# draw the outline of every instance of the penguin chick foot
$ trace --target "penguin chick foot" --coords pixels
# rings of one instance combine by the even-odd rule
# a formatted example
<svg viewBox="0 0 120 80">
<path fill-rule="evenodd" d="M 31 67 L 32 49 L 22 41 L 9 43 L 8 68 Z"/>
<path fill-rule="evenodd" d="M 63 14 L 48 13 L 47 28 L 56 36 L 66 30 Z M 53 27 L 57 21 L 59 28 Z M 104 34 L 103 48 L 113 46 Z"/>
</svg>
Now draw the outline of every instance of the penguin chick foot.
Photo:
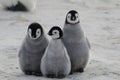
<svg viewBox="0 0 120 80">
<path fill-rule="evenodd" d="M 46 76 L 49 78 L 54 78 L 57 77 L 53 74 L 47 74 Z"/>
<path fill-rule="evenodd" d="M 82 68 L 79 69 L 75 71 L 78 72 L 83 73 L 84 71 L 84 69 Z"/>
<path fill-rule="evenodd" d="M 61 79 L 65 77 L 65 75 L 64 74 L 60 74 L 60 76 L 59 74 L 57 78 Z"/>
<path fill-rule="evenodd" d="M 42 76 L 41 72 L 33 72 L 33 75 L 38 76 Z"/>
<path fill-rule="evenodd" d="M 27 75 L 32 75 L 32 71 L 25 71 L 23 72 Z"/>
<path fill-rule="evenodd" d="M 70 74 L 71 76 L 73 73 L 73 71 L 71 71 Z"/>
</svg>

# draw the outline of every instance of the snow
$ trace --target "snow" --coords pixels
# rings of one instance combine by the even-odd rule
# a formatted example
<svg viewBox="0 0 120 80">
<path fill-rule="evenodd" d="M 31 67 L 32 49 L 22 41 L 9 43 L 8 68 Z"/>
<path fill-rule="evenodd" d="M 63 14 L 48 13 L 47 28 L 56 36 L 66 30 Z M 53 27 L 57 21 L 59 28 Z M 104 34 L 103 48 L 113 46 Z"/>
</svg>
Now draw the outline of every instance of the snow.
<svg viewBox="0 0 120 80">
<path fill-rule="evenodd" d="M 29 76 L 23 74 L 19 67 L 18 55 L 18 51 L 23 40 L 26 34 L 27 29 L 28 25 L 32 22 L 38 22 L 42 25 L 43 25 L 45 32 L 47 33 L 50 28 L 55 25 L 63 27 L 65 19 L 65 16 L 68 11 L 72 9 L 76 9 L 80 14 L 80 19 L 81 25 L 92 46 L 90 53 L 90 59 L 84 73 L 75 73 L 72 75 L 70 75 L 63 79 L 64 80 L 119 80 L 120 78 L 120 13 L 120 0 L 49 0 L 51 1 L 45 0 L 38 0 L 36 10 L 32 12 L 16 12 L 4 11 L 0 5 L 0 80 L 54 80 L 47 78 L 43 77 Z M 54 79 L 57 80 L 59 79 Z"/>
</svg>

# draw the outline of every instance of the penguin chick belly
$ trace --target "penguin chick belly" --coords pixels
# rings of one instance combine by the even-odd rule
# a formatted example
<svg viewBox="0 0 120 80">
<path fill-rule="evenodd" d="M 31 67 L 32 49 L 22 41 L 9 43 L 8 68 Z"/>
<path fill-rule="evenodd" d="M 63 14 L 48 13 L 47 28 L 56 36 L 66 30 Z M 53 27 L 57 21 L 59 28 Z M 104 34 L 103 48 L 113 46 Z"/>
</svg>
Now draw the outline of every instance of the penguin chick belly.
<svg viewBox="0 0 120 80">
<path fill-rule="evenodd" d="M 42 42 L 37 44 L 39 46 L 33 46 L 29 43 L 28 42 L 25 38 L 25 41 L 24 41 L 19 53 L 19 59 L 21 68 L 24 72 L 26 70 L 39 72 L 40 70 L 40 62 L 43 55 L 46 47 L 47 47 L 48 43 L 48 40 L 46 38 L 42 38 L 44 39 L 42 40 L 46 42 Z M 40 48 L 41 46 L 42 44 L 42 48 Z M 41 49 L 38 49 L 39 48 Z"/>
<path fill-rule="evenodd" d="M 44 59 L 44 63 L 43 64 L 45 65 L 46 69 L 45 70 L 47 71 L 44 72 L 46 76 L 48 74 L 52 74 L 56 75 L 56 77 L 60 75 L 61 74 L 67 75 L 70 71 L 71 66 L 69 57 L 68 56 L 65 52 L 63 44 L 61 43 L 61 39 L 60 41 L 54 41 L 56 42 L 52 41 L 51 42 L 48 47 L 46 53 L 46 57 Z"/>
<path fill-rule="evenodd" d="M 76 71 L 76 69 L 83 68 L 85 67 L 88 61 L 89 56 L 88 52 L 89 54 L 89 48 L 86 42 L 86 38 L 84 36 L 83 32 L 79 27 L 81 26 L 78 25 L 74 26 L 66 25 L 63 30 L 64 34 L 63 39 L 62 39 L 64 43 L 70 57 L 71 61 L 72 71 Z"/>
<path fill-rule="evenodd" d="M 72 69 L 75 70 L 73 69 L 84 68 L 86 66 L 89 56 L 88 51 L 89 50 L 85 48 L 88 47 L 84 45 L 84 43 L 79 44 L 77 43 L 69 43 L 69 45 L 66 45 L 69 50 L 68 52 L 71 59 Z M 73 47 L 69 47 L 72 46 L 73 46 Z M 82 45 L 84 46 L 81 46 Z M 76 47 L 74 47 L 74 46 L 75 46 Z M 87 50 L 84 50 L 85 49 Z"/>
<path fill-rule="evenodd" d="M 60 71 L 62 73 L 64 73 L 65 69 L 64 71 L 65 66 L 63 65 L 67 65 L 62 62 L 65 62 L 63 58 L 57 57 L 51 57 L 50 59 L 49 57 L 47 63 L 48 61 L 47 65 L 48 63 L 48 69 L 47 73 L 51 73 L 54 74 L 59 75 Z M 50 64 L 49 65 L 49 63 L 50 63 Z"/>
<path fill-rule="evenodd" d="M 39 63 L 40 65 L 39 61 L 42 59 L 37 55 L 29 55 L 31 54 L 26 51 L 23 55 L 23 52 L 20 57 L 20 61 L 21 69 L 24 71 L 38 71 L 39 73 L 40 69 L 38 68 L 40 67 Z"/>
<path fill-rule="evenodd" d="M 65 54 L 64 54 L 64 48 L 61 42 L 61 44 L 59 44 L 59 42 L 53 43 L 53 45 L 50 46 L 51 49 L 50 49 L 51 51 L 48 52 L 49 55 L 51 55 L 51 57 L 48 57 L 49 61 L 51 61 L 51 62 L 53 65 L 51 67 L 52 67 L 52 69 L 56 69 L 56 71 L 60 70 L 60 68 L 62 68 L 64 66 L 64 63 L 63 62 L 67 61 L 65 60 L 66 57 L 65 57 Z M 56 69 L 57 67 L 58 69 Z M 60 66 L 61 63 L 61 66 Z M 63 64 L 63 65 L 62 65 Z M 53 68 L 54 67 L 54 68 Z"/>
</svg>

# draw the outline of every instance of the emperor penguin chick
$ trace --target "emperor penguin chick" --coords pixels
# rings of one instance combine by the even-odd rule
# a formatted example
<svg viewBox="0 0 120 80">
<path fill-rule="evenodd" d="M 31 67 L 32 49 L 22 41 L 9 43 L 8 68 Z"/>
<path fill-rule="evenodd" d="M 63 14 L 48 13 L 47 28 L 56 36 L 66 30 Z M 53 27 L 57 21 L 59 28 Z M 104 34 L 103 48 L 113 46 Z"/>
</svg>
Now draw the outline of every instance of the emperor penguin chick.
<svg viewBox="0 0 120 80">
<path fill-rule="evenodd" d="M 72 10 L 68 12 L 66 16 L 66 19 L 65 24 L 63 30 L 63 34 L 64 34 L 62 39 L 65 46 L 67 50 L 71 60 L 71 73 L 76 72 L 84 72 L 84 68 L 85 68 L 88 62 L 89 58 L 89 53 L 90 45 L 88 40 L 84 35 L 84 33 L 82 29 L 81 28 L 79 19 L 79 15 L 77 11 L 73 10 Z"/>
<path fill-rule="evenodd" d="M 47 46 L 48 46 L 48 40 L 45 35 L 44 32 L 44 31 L 41 25 L 37 23 L 33 23 L 29 25 L 28 29 L 27 33 L 28 32 L 26 37 L 25 38 L 23 43 L 20 49 L 19 53 L 19 57 L 20 67 L 23 72 L 27 75 L 35 75 L 37 76 L 41 75 L 40 66 L 41 59 Z"/>
<path fill-rule="evenodd" d="M 3 7 L 4 8 L 7 10 L 14 11 L 31 11 L 35 9 L 36 7 L 37 0 L 0 0 L 0 3 Z"/>
<path fill-rule="evenodd" d="M 65 47 L 64 46 L 63 42 L 61 40 L 62 35 L 63 37 L 63 33 L 62 31 L 59 27 L 55 26 L 53 27 L 52 27 L 48 33 L 48 36 L 49 34 L 52 38 L 42 58 L 41 63 L 41 72 L 42 72 L 44 76 L 54 78 L 62 78 L 66 76 L 70 73 L 71 68 L 71 64 L 70 59 L 67 52 Z"/>
</svg>

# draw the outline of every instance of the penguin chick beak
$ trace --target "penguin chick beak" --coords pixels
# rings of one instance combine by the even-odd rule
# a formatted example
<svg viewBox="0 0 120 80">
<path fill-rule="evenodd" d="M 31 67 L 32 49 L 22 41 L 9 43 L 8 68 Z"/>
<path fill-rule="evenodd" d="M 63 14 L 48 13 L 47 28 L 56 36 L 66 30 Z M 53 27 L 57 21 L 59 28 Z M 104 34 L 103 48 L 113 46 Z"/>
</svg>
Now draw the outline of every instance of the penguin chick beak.
<svg viewBox="0 0 120 80">
<path fill-rule="evenodd" d="M 76 20 L 76 17 L 72 17 L 71 20 L 74 21 Z"/>
<path fill-rule="evenodd" d="M 53 34 L 49 32 L 48 31 L 48 35 L 51 36 Z"/>
</svg>

